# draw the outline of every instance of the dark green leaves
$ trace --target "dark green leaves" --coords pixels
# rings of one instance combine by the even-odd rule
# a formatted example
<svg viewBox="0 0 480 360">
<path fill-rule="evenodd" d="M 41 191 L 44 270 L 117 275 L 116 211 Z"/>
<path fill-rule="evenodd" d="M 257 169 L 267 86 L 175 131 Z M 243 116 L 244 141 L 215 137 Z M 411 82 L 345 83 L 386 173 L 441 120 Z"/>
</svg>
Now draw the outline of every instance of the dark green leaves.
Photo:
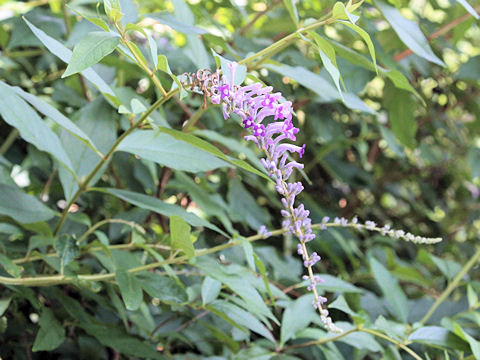
<svg viewBox="0 0 480 360">
<path fill-rule="evenodd" d="M 34 196 L 28 195 L 21 190 L 14 186 L 4 184 L 0 184 L 0 215 L 6 215 L 21 223 L 35 223 L 51 219 L 56 213 L 46 206 L 36 198 Z"/>
<path fill-rule="evenodd" d="M 182 250 L 188 258 L 192 258 L 195 254 L 195 250 L 192 242 L 190 232 L 191 228 L 179 215 L 174 215 L 170 217 L 170 222 L 171 244 L 172 248 Z"/>
<path fill-rule="evenodd" d="M 64 234 L 59 236 L 55 243 L 56 249 L 60 258 L 60 263 L 61 269 L 62 275 L 65 268 L 74 258 L 78 256 L 79 250 L 74 238 L 68 235 Z"/>
<path fill-rule="evenodd" d="M 90 32 L 76 45 L 73 51 L 72 56 L 66 70 L 62 76 L 63 78 L 82 71 L 99 62 L 103 58 L 115 50 L 120 41 L 120 37 L 115 34 L 102 31 L 97 32 Z"/>
<path fill-rule="evenodd" d="M 39 351 L 49 351 L 55 349 L 62 344 L 65 339 L 65 328 L 61 324 L 55 317 L 52 311 L 48 308 L 44 307 L 39 320 L 40 329 L 38 332 L 32 349 L 34 352 Z"/>
<path fill-rule="evenodd" d="M 118 283 L 120 290 L 121 295 L 127 309 L 132 311 L 137 310 L 140 306 L 142 302 L 143 298 L 142 288 L 140 282 L 136 278 L 135 274 L 122 270 L 116 270 L 116 279 Z"/>
<path fill-rule="evenodd" d="M 426 326 L 428 327 L 423 327 L 413 332 L 408 338 L 408 340 L 422 343 L 435 346 L 464 350 L 468 349 L 468 345 L 460 338 L 456 335 L 448 330 L 442 327 L 434 326 Z"/>
</svg>

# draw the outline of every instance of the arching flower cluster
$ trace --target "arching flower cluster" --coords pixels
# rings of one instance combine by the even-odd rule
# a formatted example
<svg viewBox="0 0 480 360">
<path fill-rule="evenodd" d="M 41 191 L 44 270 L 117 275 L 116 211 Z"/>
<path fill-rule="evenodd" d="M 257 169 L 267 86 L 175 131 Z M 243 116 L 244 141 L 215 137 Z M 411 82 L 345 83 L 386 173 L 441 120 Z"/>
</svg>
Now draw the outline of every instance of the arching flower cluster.
<svg viewBox="0 0 480 360">
<path fill-rule="evenodd" d="M 219 76 L 218 72 L 208 76 L 201 76 L 204 74 L 189 75 L 189 79 L 194 79 L 195 84 L 189 84 L 210 97 L 213 104 L 222 104 L 224 118 L 228 119 L 232 113 L 240 116 L 244 128 L 250 131 L 249 135 L 245 136 L 245 140 L 254 142 L 265 154 L 265 158 L 261 159 L 262 163 L 269 175 L 276 183 L 276 190 L 282 197 L 281 201 L 283 205 L 281 212 L 283 219 L 283 227 L 299 239 L 298 254 L 301 255 L 308 274 L 304 278 L 311 280 L 307 290 L 312 291 L 314 297 L 313 306 L 319 310 L 321 319 L 327 329 L 334 332 L 342 332 L 332 321 L 324 305 L 327 299 L 318 294 L 316 285 L 323 282 L 318 276 L 314 275 L 312 267 L 321 259 L 315 252 L 309 255 L 306 244 L 315 238 L 312 228 L 312 222 L 309 216 L 309 211 L 305 209 L 303 203 L 295 207 L 295 199 L 304 189 L 301 182 L 288 182 L 294 169 L 303 169 L 303 164 L 288 158 L 296 153 L 300 159 L 304 154 L 306 145 L 298 146 L 289 141 L 296 141 L 296 135 L 300 130 L 293 125 L 292 118 L 293 112 L 292 103 L 283 99 L 281 93 L 273 92 L 272 86 L 263 86 L 260 82 L 244 86 L 234 85 L 235 72 L 239 64 L 229 63 L 230 76 Z M 261 227 L 260 233 L 267 235 L 266 228 Z"/>
</svg>

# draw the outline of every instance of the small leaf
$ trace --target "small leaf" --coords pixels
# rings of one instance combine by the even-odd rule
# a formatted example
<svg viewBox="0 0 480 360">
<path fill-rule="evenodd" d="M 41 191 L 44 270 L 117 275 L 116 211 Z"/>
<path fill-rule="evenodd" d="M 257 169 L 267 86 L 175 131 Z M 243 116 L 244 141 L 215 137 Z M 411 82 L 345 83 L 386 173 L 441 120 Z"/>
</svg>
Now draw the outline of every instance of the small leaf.
<svg viewBox="0 0 480 360">
<path fill-rule="evenodd" d="M 358 26 L 352 23 L 351 23 L 344 21 L 340 22 L 354 30 L 357 34 L 361 36 L 367 45 L 371 59 L 372 59 L 376 71 L 378 74 L 378 69 L 376 64 L 376 60 L 375 49 L 372 41 L 368 33 L 364 30 Z"/>
<path fill-rule="evenodd" d="M 192 258 L 195 254 L 195 250 L 192 242 L 190 236 L 190 232 L 191 228 L 180 216 L 174 215 L 170 217 L 171 246 L 175 249 L 179 249 L 183 251 L 188 258 Z"/>
<path fill-rule="evenodd" d="M 119 1 L 120 0 L 103 0 L 105 11 L 108 17 L 114 21 L 112 22 L 118 22 L 122 19 L 123 15 Z"/>
<path fill-rule="evenodd" d="M 127 309 L 128 310 L 133 311 L 137 310 L 140 306 L 143 300 L 143 294 L 141 285 L 135 275 L 131 273 L 124 270 L 116 270 L 116 279 L 118 283 L 120 290 L 121 295 Z"/>
<path fill-rule="evenodd" d="M 337 1 L 334 5 L 332 12 L 332 17 L 339 20 L 348 20 L 351 24 L 355 24 L 359 18 L 359 16 L 354 15 L 349 12 L 343 3 Z"/>
<path fill-rule="evenodd" d="M 56 240 L 55 245 L 56 249 L 61 261 L 61 269 L 62 275 L 65 268 L 72 260 L 78 256 L 79 250 L 75 240 L 70 235 L 63 234 Z"/>
<path fill-rule="evenodd" d="M 474 308 L 478 303 L 478 296 L 473 289 L 473 288 L 469 283 L 467 286 L 467 295 L 468 303 L 470 308 Z"/>
<path fill-rule="evenodd" d="M 65 329 L 55 317 L 51 310 L 48 308 L 44 307 L 39 320 L 40 329 L 38 332 L 33 345 L 32 351 L 36 352 L 39 351 L 50 351 L 55 349 L 63 343 L 65 339 Z"/>
<path fill-rule="evenodd" d="M 213 56 L 220 60 L 220 66 L 223 74 L 228 80 L 230 84 L 232 81 L 232 77 L 229 64 L 234 63 L 231 61 L 218 54 L 212 49 Z M 236 70 L 234 74 L 233 83 L 235 85 L 241 85 L 245 79 L 247 72 L 247 68 L 245 65 L 237 64 Z"/>
<path fill-rule="evenodd" d="M 202 300 L 203 305 L 210 303 L 215 300 L 218 296 L 220 292 L 221 288 L 221 282 L 212 278 L 208 276 L 206 276 L 202 284 L 201 292 Z"/>
<path fill-rule="evenodd" d="M 17 278 L 20 277 L 21 271 L 22 273 L 23 268 L 15 264 L 11 259 L 4 255 L 0 253 L 0 265 L 12 276 Z"/>
<path fill-rule="evenodd" d="M 288 11 L 290 16 L 294 22 L 296 26 L 297 28 L 299 24 L 299 18 L 297 9 L 294 0 L 283 0 L 284 4 Z"/>
<path fill-rule="evenodd" d="M 8 308 L 13 297 L 14 296 L 10 296 L 6 298 L 1 298 L 0 301 L 0 318 L 5 313 Z"/>
<path fill-rule="evenodd" d="M 106 56 L 113 52 L 120 42 L 120 37 L 114 33 L 102 32 L 91 32 L 86 34 L 74 48 L 70 61 L 62 77 L 63 78 L 82 71 L 94 65 Z"/>
<path fill-rule="evenodd" d="M 332 45 L 325 39 L 313 31 L 308 33 L 314 37 L 315 41 L 317 45 L 320 57 L 325 68 L 328 72 L 333 80 L 338 91 L 343 100 L 342 92 L 340 86 L 340 82 L 341 76 L 336 62 L 335 51 Z"/>
</svg>

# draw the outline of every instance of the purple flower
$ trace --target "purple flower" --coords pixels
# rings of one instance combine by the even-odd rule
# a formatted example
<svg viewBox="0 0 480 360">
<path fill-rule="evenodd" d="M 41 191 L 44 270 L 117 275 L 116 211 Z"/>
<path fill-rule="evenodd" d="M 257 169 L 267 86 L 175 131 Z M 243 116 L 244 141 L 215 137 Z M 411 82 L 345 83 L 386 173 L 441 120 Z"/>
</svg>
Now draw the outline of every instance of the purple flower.
<svg viewBox="0 0 480 360">
<path fill-rule="evenodd" d="M 310 212 L 301 204 L 295 207 L 295 198 L 302 192 L 304 188 L 301 182 L 287 182 L 295 169 L 303 169 L 303 164 L 293 160 L 289 160 L 289 154 L 297 154 L 301 159 L 305 152 L 305 144 L 298 146 L 287 141 L 295 141 L 299 129 L 294 126 L 292 120 L 293 110 L 291 101 L 278 102 L 282 97 L 280 93 L 272 93 L 273 88 L 259 83 L 244 86 L 234 85 L 235 71 L 238 64 L 229 63 L 230 77 L 220 76 L 218 72 L 208 81 L 196 86 L 202 89 L 207 89 L 206 93 L 210 96 L 212 103 L 217 104 L 222 103 L 222 109 L 225 120 L 229 118 L 231 113 L 238 115 L 242 120 L 243 128 L 251 130 L 250 134 L 244 137 L 246 141 L 251 141 L 266 154 L 261 161 L 268 174 L 276 183 L 275 189 L 282 196 L 281 201 L 284 208 L 280 211 L 283 218 L 282 225 L 287 232 L 295 235 L 300 240 L 296 250 L 301 256 L 305 266 L 308 270 L 310 282 L 308 290 L 313 292 L 315 300 L 313 306 L 319 310 L 322 321 L 329 330 L 336 332 L 340 331 L 328 316 L 328 311 L 322 307 L 327 300 L 318 294 L 315 287 L 322 280 L 312 274 L 312 267 L 320 260 L 320 256 L 314 251 L 310 256 L 304 244 L 316 238 L 311 226 Z M 258 234 L 263 234 L 267 228 L 261 227 Z"/>
</svg>

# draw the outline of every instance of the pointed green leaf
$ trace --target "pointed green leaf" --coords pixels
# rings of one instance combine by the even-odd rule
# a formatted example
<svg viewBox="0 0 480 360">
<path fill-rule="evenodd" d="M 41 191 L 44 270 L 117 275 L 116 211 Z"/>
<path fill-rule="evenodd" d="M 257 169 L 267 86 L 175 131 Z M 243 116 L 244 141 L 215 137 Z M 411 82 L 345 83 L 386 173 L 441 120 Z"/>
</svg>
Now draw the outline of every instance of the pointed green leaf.
<svg viewBox="0 0 480 360">
<path fill-rule="evenodd" d="M 121 295 L 127 309 L 128 310 L 133 311 L 137 310 L 140 306 L 143 300 L 143 295 L 142 288 L 140 283 L 134 274 L 128 272 L 123 270 L 116 270 L 116 280 L 119 286 Z"/>
<path fill-rule="evenodd" d="M 55 349 L 63 343 L 65 339 L 65 329 L 55 317 L 51 310 L 47 307 L 43 307 L 43 310 L 39 320 L 40 329 L 38 332 L 34 342 L 32 350 L 33 352 L 42 351 L 50 351 Z"/>
<path fill-rule="evenodd" d="M 170 226 L 171 244 L 172 248 L 182 250 L 188 258 L 192 258 L 195 254 L 195 250 L 193 246 L 193 243 L 190 237 L 190 231 L 191 229 L 187 222 L 184 221 L 181 217 L 177 215 L 170 216 Z"/>
<path fill-rule="evenodd" d="M 73 51 L 72 56 L 66 69 L 62 77 L 63 78 L 82 71 L 94 65 L 106 56 L 113 52 L 120 42 L 120 37 L 117 35 L 112 33 L 99 31 L 101 32 L 91 32 L 86 34 L 74 48 Z"/>
</svg>

